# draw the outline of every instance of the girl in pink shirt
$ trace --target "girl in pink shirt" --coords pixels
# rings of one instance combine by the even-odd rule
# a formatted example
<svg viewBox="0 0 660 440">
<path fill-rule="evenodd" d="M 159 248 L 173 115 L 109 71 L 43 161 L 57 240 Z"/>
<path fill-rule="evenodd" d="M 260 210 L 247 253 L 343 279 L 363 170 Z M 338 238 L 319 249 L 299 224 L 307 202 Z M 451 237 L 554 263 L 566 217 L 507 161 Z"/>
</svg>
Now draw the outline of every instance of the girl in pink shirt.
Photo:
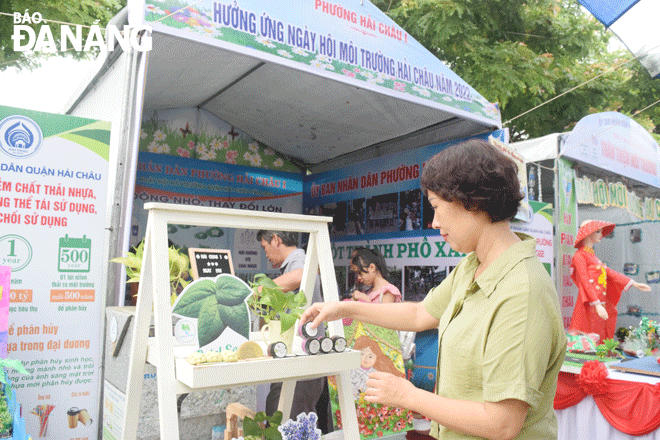
<svg viewBox="0 0 660 440">
<path fill-rule="evenodd" d="M 351 270 L 356 273 L 358 281 L 372 288 L 369 291 L 364 293 L 357 290 L 353 292 L 352 299 L 356 301 L 361 301 L 373 303 L 388 303 L 401 301 L 401 294 L 398 288 L 387 281 L 386 277 L 388 273 L 384 257 L 375 249 L 362 248 L 357 250 L 351 261 Z"/>
</svg>

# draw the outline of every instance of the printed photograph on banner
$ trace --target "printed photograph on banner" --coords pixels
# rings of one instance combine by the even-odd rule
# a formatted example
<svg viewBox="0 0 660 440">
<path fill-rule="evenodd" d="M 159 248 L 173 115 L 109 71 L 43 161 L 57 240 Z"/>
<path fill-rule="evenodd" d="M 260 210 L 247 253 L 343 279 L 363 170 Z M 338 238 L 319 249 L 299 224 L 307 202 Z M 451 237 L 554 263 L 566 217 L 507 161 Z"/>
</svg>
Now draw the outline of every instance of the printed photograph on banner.
<svg viewBox="0 0 660 440">
<path fill-rule="evenodd" d="M 447 277 L 447 268 L 442 266 L 406 266 L 403 271 L 405 275 L 405 286 L 402 292 L 403 300 L 407 301 L 418 302 L 423 300 L 431 289 L 441 283 Z"/>
<path fill-rule="evenodd" d="M 392 266 L 388 266 L 388 273 L 387 280 L 399 289 L 400 292 L 403 292 L 402 284 L 403 280 L 403 271 L 401 267 Z"/>
<path fill-rule="evenodd" d="M 364 197 L 358 199 L 350 200 L 348 201 L 347 224 L 346 231 L 347 235 L 364 235 L 366 230 L 365 225 L 365 216 L 366 206 Z"/>
<path fill-rule="evenodd" d="M 396 221 L 398 214 L 398 204 L 397 206 L 398 196 L 397 192 L 388 194 L 378 195 L 367 199 L 367 233 L 381 233 L 392 232 L 398 230 L 398 222 Z"/>
<path fill-rule="evenodd" d="M 345 235 L 346 227 L 346 210 L 347 202 L 334 202 L 322 205 L 319 215 L 332 217 L 333 221 L 329 224 L 330 230 L 330 234 L 334 236 L 341 236 Z"/>
<path fill-rule="evenodd" d="M 422 203 L 421 205 L 422 194 L 420 189 L 415 189 L 402 192 L 399 193 L 399 231 L 407 231 L 421 229 L 422 222 L 421 215 Z"/>
<path fill-rule="evenodd" d="M 429 202 L 427 197 L 423 197 L 422 203 L 423 217 L 423 229 L 433 229 L 432 225 L 434 214 L 434 210 Z"/>
</svg>

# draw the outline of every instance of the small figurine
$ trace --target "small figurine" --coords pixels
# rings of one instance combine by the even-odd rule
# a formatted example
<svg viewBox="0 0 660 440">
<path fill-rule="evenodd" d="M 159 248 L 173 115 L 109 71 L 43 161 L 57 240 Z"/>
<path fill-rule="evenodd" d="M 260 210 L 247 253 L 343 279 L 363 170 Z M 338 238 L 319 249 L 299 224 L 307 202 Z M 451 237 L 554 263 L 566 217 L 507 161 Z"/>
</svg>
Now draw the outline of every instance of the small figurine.
<svg viewBox="0 0 660 440">
<path fill-rule="evenodd" d="M 569 330 L 586 333 L 597 333 L 600 337 L 600 341 L 613 338 L 616 327 L 617 313 L 617 305 L 623 291 L 627 291 L 631 286 L 643 291 L 651 291 L 651 287 L 646 284 L 638 283 L 626 276 L 609 268 L 596 257 L 593 248 L 594 244 L 600 242 L 603 237 L 611 233 L 616 226 L 612 223 L 594 220 L 587 220 L 580 225 L 575 244 L 576 251 L 571 261 L 571 278 L 578 289 L 578 296 L 574 308 Z"/>
</svg>

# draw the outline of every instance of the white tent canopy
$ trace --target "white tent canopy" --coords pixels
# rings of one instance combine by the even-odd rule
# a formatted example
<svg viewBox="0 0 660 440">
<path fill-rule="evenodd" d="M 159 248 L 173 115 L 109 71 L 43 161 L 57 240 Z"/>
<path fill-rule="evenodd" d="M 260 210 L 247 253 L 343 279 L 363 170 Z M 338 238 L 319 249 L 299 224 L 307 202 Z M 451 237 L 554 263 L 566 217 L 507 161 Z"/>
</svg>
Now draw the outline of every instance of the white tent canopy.
<svg viewBox="0 0 660 440">
<path fill-rule="evenodd" d="M 558 151 L 559 140 L 562 135 L 561 133 L 554 133 L 545 136 L 512 143 L 509 145 L 513 148 L 524 158 L 526 162 L 536 162 L 544 160 L 554 159 L 558 156 Z"/>
<path fill-rule="evenodd" d="M 179 0 L 129 0 L 127 7 L 110 22 L 115 26 L 148 24 L 151 28 L 152 51 L 118 50 L 109 53 L 106 62 L 72 100 L 68 114 L 113 122 L 114 200 L 110 254 L 117 255 L 127 248 L 142 120 L 155 111 L 167 109 L 198 109 L 207 111 L 265 145 L 293 159 L 306 170 L 321 171 L 391 153 L 490 132 L 501 127 L 500 110 L 483 97 L 367 0 L 352 0 L 340 3 L 314 0 L 243 0 L 231 3 L 203 0 L 190 5 Z M 118 273 L 109 275 L 109 287 L 121 278 Z"/>
<path fill-rule="evenodd" d="M 153 48 L 148 57 L 144 95 L 143 112 L 180 107 L 197 107 L 205 109 L 266 145 L 311 167 L 360 150 L 370 158 L 378 146 L 414 134 L 422 134 L 434 143 L 494 130 L 501 126 L 499 110 L 485 99 L 368 1 L 353 0 L 342 5 L 328 2 L 248 0 L 233 6 L 206 0 L 195 3 L 194 7 L 176 10 L 171 1 L 146 0 L 142 15 L 133 12 L 130 16 L 153 27 Z"/>
</svg>

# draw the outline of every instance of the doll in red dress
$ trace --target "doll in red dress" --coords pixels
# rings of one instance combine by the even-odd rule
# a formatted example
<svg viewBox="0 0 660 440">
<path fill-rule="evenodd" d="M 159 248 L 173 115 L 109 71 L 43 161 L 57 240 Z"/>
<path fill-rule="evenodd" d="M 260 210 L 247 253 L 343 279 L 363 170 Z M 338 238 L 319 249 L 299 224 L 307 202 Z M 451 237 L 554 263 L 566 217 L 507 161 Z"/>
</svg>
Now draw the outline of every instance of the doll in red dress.
<svg viewBox="0 0 660 440">
<path fill-rule="evenodd" d="M 570 326 L 570 331 L 599 334 L 601 343 L 604 339 L 612 339 L 615 333 L 617 316 L 617 305 L 623 291 L 627 291 L 631 286 L 643 291 L 652 291 L 649 285 L 636 282 L 628 277 L 609 268 L 596 257 L 593 248 L 594 244 L 601 241 L 602 237 L 611 233 L 616 226 L 612 223 L 594 220 L 588 220 L 583 222 L 578 232 L 575 244 L 577 250 L 572 258 L 571 267 L 571 277 L 578 289 L 578 297 L 574 308 Z"/>
</svg>

